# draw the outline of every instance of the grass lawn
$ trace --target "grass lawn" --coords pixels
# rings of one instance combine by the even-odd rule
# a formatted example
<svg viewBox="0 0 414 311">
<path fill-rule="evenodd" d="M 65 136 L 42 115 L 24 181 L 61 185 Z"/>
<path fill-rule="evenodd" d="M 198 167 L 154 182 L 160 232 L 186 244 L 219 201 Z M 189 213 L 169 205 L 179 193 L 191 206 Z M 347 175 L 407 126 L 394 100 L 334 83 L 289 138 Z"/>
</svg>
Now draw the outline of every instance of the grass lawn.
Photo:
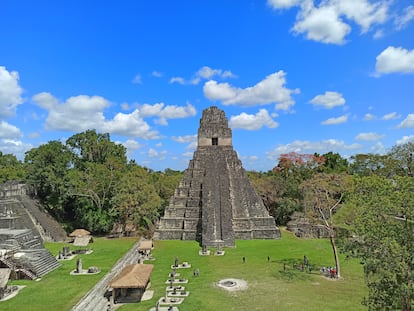
<svg viewBox="0 0 414 311">
<path fill-rule="evenodd" d="M 189 278 L 189 283 L 185 285 L 190 294 L 179 307 L 180 311 L 256 310 L 336 310 L 367 310 L 360 303 L 367 290 L 364 284 L 362 267 L 357 259 L 346 260 L 341 256 L 342 280 L 331 280 L 321 276 L 318 267 L 334 265 L 331 247 L 328 240 L 312 239 L 302 240 L 283 230 L 281 240 L 267 240 L 237 241 L 236 248 L 225 248 L 225 256 L 199 256 L 198 252 L 200 248 L 198 243 L 190 241 L 155 241 L 155 248 L 153 254 L 156 260 L 152 262 L 155 266 L 151 279 L 151 289 L 155 291 L 153 299 L 134 304 L 126 304 L 117 310 L 123 311 L 134 310 L 147 310 L 155 306 L 156 300 L 165 294 L 166 282 L 176 255 L 181 262 L 186 261 L 192 265 L 192 269 L 179 269 L 180 277 Z M 216 282 L 225 278 L 233 278 L 244 279 L 248 284 L 248 289 L 244 291 L 228 292 L 215 286 Z M 293 269 L 293 263 L 302 264 L 304 254 L 308 258 L 310 265 L 315 265 L 315 270 L 310 273 L 302 272 L 298 269 Z M 193 276 L 193 268 L 199 268 L 201 274 L 198 278 Z M 242 257 L 246 257 L 246 262 L 242 263 Z M 270 255 L 270 263 L 266 260 Z M 286 271 L 283 270 L 286 263 Z"/>
<path fill-rule="evenodd" d="M 189 278 L 189 283 L 184 285 L 190 294 L 179 307 L 180 311 L 257 310 L 308 310 L 367 310 L 360 303 L 367 290 L 364 284 L 362 268 L 358 260 L 341 258 L 343 280 L 332 280 L 321 277 L 318 267 L 334 265 L 332 252 L 329 241 L 317 239 L 299 239 L 288 232 L 282 231 L 282 240 L 264 240 L 236 241 L 236 248 L 224 248 L 225 256 L 198 256 L 200 248 L 196 241 L 156 241 L 153 255 L 157 260 L 149 262 L 155 265 L 151 278 L 151 289 L 155 291 L 154 297 L 148 301 L 123 305 L 117 310 L 122 311 L 148 311 L 165 292 L 166 282 L 176 256 L 181 262 L 186 261 L 192 265 L 192 269 L 178 269 L 180 277 Z M 94 252 L 88 255 L 81 255 L 84 270 L 90 266 L 97 266 L 102 270 L 100 274 L 88 276 L 72 276 L 68 273 L 76 267 L 76 259 L 62 262 L 62 266 L 44 277 L 39 282 L 31 281 L 14 281 L 13 284 L 27 286 L 17 296 L 0 304 L 0 310 L 17 311 L 70 310 L 93 285 L 108 272 L 117 260 L 130 249 L 137 239 L 113 239 L 97 238 L 91 246 Z M 214 283 L 225 278 L 237 278 L 248 282 L 248 290 L 234 292 L 228 292 L 217 287 Z M 293 269 L 293 262 L 301 264 L 304 254 L 315 268 L 311 273 Z M 54 255 L 67 244 L 59 243 L 49 243 L 45 245 Z M 200 268 L 200 277 L 194 277 L 193 273 L 194 268 Z M 242 257 L 246 257 L 246 263 L 242 262 Z M 282 269 L 286 263 L 286 272 Z M 270 262 L 266 259 L 270 255 Z"/>
<path fill-rule="evenodd" d="M 102 238 L 94 238 L 94 243 L 89 245 L 93 252 L 87 255 L 78 255 L 73 259 L 69 261 L 61 261 L 62 266 L 51 272 L 45 276 L 39 281 L 28 281 L 20 280 L 11 282 L 11 284 L 18 285 L 27 285 L 19 293 L 16 297 L 0 303 L 0 310 L 17 311 L 42 311 L 46 310 L 55 311 L 59 311 L 70 310 L 81 298 L 91 288 L 107 273 L 120 257 L 122 257 L 133 245 L 138 240 L 135 238 L 110 239 Z M 83 276 L 73 276 L 69 273 L 76 268 L 76 258 L 82 258 L 82 265 L 85 270 L 91 266 L 96 266 L 101 269 L 101 273 L 95 275 Z M 73 249 L 72 244 L 62 243 L 45 243 L 45 247 L 50 250 L 56 256 L 63 246 L 69 246 Z"/>
</svg>

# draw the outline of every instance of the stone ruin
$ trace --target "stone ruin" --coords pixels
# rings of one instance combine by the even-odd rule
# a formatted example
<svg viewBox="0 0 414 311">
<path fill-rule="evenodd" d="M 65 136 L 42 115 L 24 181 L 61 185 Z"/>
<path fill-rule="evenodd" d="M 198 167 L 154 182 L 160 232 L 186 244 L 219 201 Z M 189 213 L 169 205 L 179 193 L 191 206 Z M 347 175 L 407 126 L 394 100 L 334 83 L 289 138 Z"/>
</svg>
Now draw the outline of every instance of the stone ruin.
<svg viewBox="0 0 414 311">
<path fill-rule="evenodd" d="M 232 132 L 228 125 L 228 121 L 224 112 L 213 105 L 203 111 L 198 132 L 198 145 L 193 157 L 168 206 L 159 223 L 153 239 L 167 240 L 171 239 L 196 240 L 204 247 L 208 246 L 215 247 L 221 246 L 234 247 L 236 239 L 271 239 L 280 238 L 280 231 L 276 226 L 274 218 L 270 216 L 263 203 L 251 183 L 232 145 Z"/>
<path fill-rule="evenodd" d="M 43 247 L 43 241 L 53 241 L 60 240 L 66 236 L 65 232 L 53 218 L 43 212 L 37 204 L 27 196 L 27 188 L 23 183 L 16 181 L 10 181 L 0 185 L 0 268 L 8 268 L 12 270 L 12 278 L 18 278 L 35 279 L 41 277 L 60 266 L 60 264 L 52 254 Z"/>
</svg>

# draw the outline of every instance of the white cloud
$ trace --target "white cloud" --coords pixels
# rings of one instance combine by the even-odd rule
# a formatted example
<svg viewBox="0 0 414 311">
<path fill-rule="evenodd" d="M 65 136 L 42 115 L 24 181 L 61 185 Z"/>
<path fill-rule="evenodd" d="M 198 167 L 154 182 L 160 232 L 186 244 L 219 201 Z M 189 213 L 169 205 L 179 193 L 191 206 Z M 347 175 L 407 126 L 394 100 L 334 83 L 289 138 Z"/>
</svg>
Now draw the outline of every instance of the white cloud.
<svg viewBox="0 0 414 311">
<path fill-rule="evenodd" d="M 336 92 L 326 91 L 325 94 L 315 96 L 310 102 L 315 105 L 323 106 L 324 108 L 329 109 L 339 106 L 341 106 L 345 104 L 345 100 L 342 95 L 341 93 Z"/>
<path fill-rule="evenodd" d="M 156 149 L 150 148 L 148 151 L 148 156 L 151 157 L 158 157 L 159 155 L 158 151 L 154 150 Z"/>
<path fill-rule="evenodd" d="M 300 19 L 296 23 L 293 28 L 293 32 L 301 34 L 305 33 L 307 39 L 325 43 L 340 44 L 344 44 L 346 35 L 350 34 L 351 27 L 342 20 L 338 14 L 337 10 L 331 6 L 322 6 L 318 8 L 313 8 L 308 11 L 302 11 Z"/>
<path fill-rule="evenodd" d="M 375 32 L 373 36 L 374 39 L 379 39 L 384 37 L 384 31 L 381 29 L 380 29 L 376 31 Z"/>
<path fill-rule="evenodd" d="M 286 81 L 286 73 L 283 71 L 279 71 L 267 76 L 266 78 L 255 85 L 244 89 L 234 87 L 227 83 L 218 83 L 217 81 L 211 80 L 205 83 L 203 88 L 204 94 L 209 100 L 220 100 L 225 105 L 233 105 L 248 106 L 265 105 L 275 103 L 275 109 L 289 110 L 294 104 L 291 94 L 300 92 L 298 89 L 292 90 L 285 87 Z"/>
<path fill-rule="evenodd" d="M 320 123 L 323 125 L 333 125 L 340 124 L 344 123 L 348 121 L 348 115 L 344 115 L 336 118 L 330 118 Z"/>
<path fill-rule="evenodd" d="M 273 120 L 266 109 L 261 109 L 254 115 L 243 113 L 239 115 L 235 116 L 231 116 L 229 123 L 229 127 L 233 129 L 239 128 L 249 130 L 256 130 L 260 129 L 264 126 L 270 128 L 274 128 L 278 127 L 278 123 Z"/>
<path fill-rule="evenodd" d="M 387 151 L 385 146 L 380 142 L 377 142 L 368 149 L 370 149 L 370 153 L 377 154 L 385 154 Z"/>
<path fill-rule="evenodd" d="M 409 5 L 411 6 L 406 7 L 403 12 L 402 15 L 397 16 L 394 22 L 397 29 L 398 30 L 400 30 L 404 28 L 413 20 L 414 20 L 414 5 Z"/>
<path fill-rule="evenodd" d="M 203 80 L 211 79 L 213 77 L 218 77 L 224 79 L 237 77 L 230 70 L 214 69 L 208 66 L 203 66 L 194 74 L 193 78 L 187 80 L 182 77 L 174 77 L 170 79 L 170 83 L 176 83 L 184 85 L 197 85 Z"/>
<path fill-rule="evenodd" d="M 82 131 L 89 129 L 102 129 L 105 124 L 105 118 L 102 111 L 109 106 L 109 102 L 101 96 L 91 96 L 82 95 L 71 97 L 63 104 L 58 103 L 58 100 L 48 93 L 40 93 L 34 96 L 33 95 L 33 100 L 41 107 L 49 111 L 46 121 L 46 128 L 51 130 Z"/>
<path fill-rule="evenodd" d="M 151 158 L 157 158 L 159 160 L 164 160 L 166 156 L 167 152 L 167 151 L 164 150 L 159 152 L 156 150 L 152 148 L 151 147 L 148 151 L 147 155 Z"/>
<path fill-rule="evenodd" d="M 291 152 L 302 153 L 318 153 L 322 154 L 330 151 L 337 152 L 351 150 L 355 150 L 361 148 L 361 144 L 353 144 L 347 145 L 344 141 L 333 139 L 328 139 L 326 140 L 318 141 L 314 142 L 308 141 L 303 141 L 297 140 L 292 142 L 285 145 L 280 145 L 272 151 L 267 152 L 267 157 L 270 159 L 276 159 L 282 154 Z"/>
<path fill-rule="evenodd" d="M 11 139 L 0 139 L 0 150 L 1 150 L 3 154 L 12 154 L 16 156 L 19 160 L 23 160 L 24 158 L 25 152 L 26 152 L 34 147 L 33 145 L 29 144 L 27 144 L 19 140 Z"/>
<path fill-rule="evenodd" d="M 140 115 L 143 117 L 151 117 L 155 116 L 159 117 L 157 123 L 163 125 L 168 125 L 167 119 L 174 119 L 190 117 L 196 115 L 196 108 L 189 103 L 185 106 L 167 105 L 166 107 L 164 103 L 158 103 L 153 105 L 147 104 L 142 105 L 139 107 Z"/>
<path fill-rule="evenodd" d="M 268 5 L 269 5 L 275 9 L 286 9 L 290 8 L 299 4 L 301 0 L 269 0 L 267 1 Z"/>
<path fill-rule="evenodd" d="M 172 77 L 169 82 L 172 84 L 172 83 L 176 83 L 184 85 L 185 83 L 185 79 L 181 77 Z"/>
<path fill-rule="evenodd" d="M 373 132 L 369 132 L 367 133 L 361 133 L 356 136 L 355 139 L 359 141 L 376 141 L 381 139 L 385 137 L 385 135 L 381 135 Z"/>
<path fill-rule="evenodd" d="M 346 16 L 350 20 L 352 20 L 362 27 L 362 32 L 366 32 L 370 29 L 373 24 L 380 24 L 385 22 L 387 18 L 388 8 L 388 4 L 384 1 L 379 1 L 375 3 L 371 3 L 367 0 L 356 0 L 352 1 L 348 0 L 332 0 L 331 2 L 334 7 L 342 14 Z"/>
<path fill-rule="evenodd" d="M 182 155 L 185 157 L 190 158 L 194 156 L 194 153 L 190 151 L 186 152 L 185 151 Z"/>
<path fill-rule="evenodd" d="M 120 106 L 122 110 L 126 111 L 130 109 L 129 104 L 127 103 L 122 103 Z"/>
<path fill-rule="evenodd" d="M 171 139 L 176 142 L 181 143 L 187 143 L 186 150 L 195 150 L 197 147 L 197 135 L 187 135 L 183 136 L 172 136 Z"/>
<path fill-rule="evenodd" d="M 142 84 L 142 78 L 140 74 L 138 74 L 133 78 L 132 83 L 135 84 Z"/>
<path fill-rule="evenodd" d="M 129 139 L 124 142 L 115 142 L 118 144 L 122 144 L 127 150 L 127 154 L 128 158 L 132 158 L 135 151 L 143 147 L 144 146 L 137 141 L 132 139 Z"/>
<path fill-rule="evenodd" d="M 91 96 L 82 95 L 71 97 L 65 102 L 61 103 L 49 93 L 40 93 L 32 97 L 33 101 L 49 112 L 46 121 L 46 128 L 52 130 L 60 130 L 74 132 L 79 132 L 91 129 L 95 129 L 102 132 L 107 132 L 128 137 L 137 137 L 145 139 L 155 139 L 159 137 L 158 132 L 153 130 L 143 118 L 150 117 L 159 117 L 158 122 L 162 124 L 166 124 L 168 119 L 183 118 L 196 115 L 196 109 L 189 103 L 185 106 L 166 105 L 162 103 L 152 105 L 144 104 L 128 114 L 120 112 L 116 114 L 112 120 L 105 118 L 103 111 L 111 105 L 107 100 L 99 96 Z"/>
<path fill-rule="evenodd" d="M 365 114 L 365 115 L 363 119 L 366 121 L 370 121 L 376 119 L 376 116 L 370 113 L 369 113 Z"/>
<path fill-rule="evenodd" d="M 408 114 L 406 118 L 396 127 L 400 128 L 413 128 L 414 126 L 414 114 Z"/>
<path fill-rule="evenodd" d="M 204 79 L 210 79 L 215 76 L 217 76 L 223 78 L 228 78 L 235 77 L 235 76 L 231 71 L 227 70 L 225 71 L 221 69 L 214 69 L 207 66 L 204 66 L 198 70 L 196 74 L 196 76 Z"/>
<path fill-rule="evenodd" d="M 163 75 L 161 72 L 153 70 L 155 71 L 152 72 L 152 76 L 155 77 L 159 78 L 164 76 Z"/>
<path fill-rule="evenodd" d="M 19 75 L 17 71 L 13 71 L 9 72 L 4 66 L 0 66 L 0 117 L 10 117 L 15 115 L 17 106 L 23 103 L 22 94 L 23 90 L 19 84 Z"/>
<path fill-rule="evenodd" d="M 132 113 L 128 114 L 120 113 L 116 114 L 113 120 L 106 121 L 98 128 L 106 132 L 129 137 L 139 137 L 145 139 L 155 139 L 159 137 L 157 132 L 152 130 L 151 129 L 147 122 L 144 121 L 138 109 L 135 109 Z"/>
<path fill-rule="evenodd" d="M 173 141 L 181 143 L 188 143 L 197 141 L 197 135 L 187 135 L 183 136 L 173 136 L 171 137 Z"/>
<path fill-rule="evenodd" d="M 0 121 L 0 139 L 13 139 L 20 138 L 23 136 L 22 133 L 19 128 L 4 121 Z"/>
<path fill-rule="evenodd" d="M 402 145 L 405 144 L 409 142 L 414 142 L 414 135 L 410 135 L 408 136 L 404 136 L 399 140 L 396 141 L 397 146 L 398 145 Z"/>
<path fill-rule="evenodd" d="M 414 73 L 414 50 L 410 51 L 401 47 L 397 47 L 389 46 L 376 57 L 376 73 Z"/>
<path fill-rule="evenodd" d="M 346 36 L 351 32 L 351 21 L 360 26 L 363 34 L 372 29 L 374 24 L 381 24 L 385 23 L 388 17 L 389 2 L 383 1 L 372 3 L 368 0 L 328 0 L 320 1 L 319 6 L 315 7 L 313 0 L 268 0 L 268 4 L 275 9 L 288 9 L 296 6 L 299 7 L 299 12 L 292 30 L 294 33 L 305 34 L 306 38 L 312 40 L 325 43 L 338 44 L 344 44 Z"/>
<path fill-rule="evenodd" d="M 394 112 L 387 114 L 381 117 L 383 118 L 380 119 L 385 120 L 393 120 L 398 119 L 402 116 L 401 115 L 396 113 L 397 112 Z"/>
</svg>

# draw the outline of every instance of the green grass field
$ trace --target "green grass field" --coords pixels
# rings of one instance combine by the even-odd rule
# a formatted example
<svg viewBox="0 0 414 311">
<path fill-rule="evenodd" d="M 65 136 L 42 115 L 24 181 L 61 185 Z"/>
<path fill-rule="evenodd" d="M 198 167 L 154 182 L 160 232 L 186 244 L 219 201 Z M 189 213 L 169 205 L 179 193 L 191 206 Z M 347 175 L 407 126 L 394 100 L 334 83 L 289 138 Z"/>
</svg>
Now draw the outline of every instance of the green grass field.
<svg viewBox="0 0 414 311">
<path fill-rule="evenodd" d="M 94 253 L 87 255 L 80 255 L 84 269 L 90 266 L 96 266 L 101 269 L 101 273 L 95 275 L 85 276 L 73 276 L 69 273 L 76 268 L 76 259 L 68 261 L 62 261 L 62 266 L 49 273 L 39 281 L 14 281 L 10 284 L 19 285 L 27 285 L 19 293 L 16 297 L 6 301 L 0 302 L 0 310 L 15 311 L 59 311 L 70 310 L 90 288 L 111 269 L 118 259 L 130 249 L 137 240 L 130 238 L 116 239 L 95 238 L 93 243 L 90 246 Z M 45 243 L 45 247 L 49 249 L 56 256 L 63 246 L 71 246 L 71 244 L 59 243 Z"/>
<path fill-rule="evenodd" d="M 316 239 L 302 240 L 283 230 L 281 240 L 263 240 L 237 241 L 235 248 L 225 248 L 225 256 L 198 256 L 200 248 L 197 242 L 189 241 L 156 241 L 153 255 L 156 260 L 149 262 L 155 265 L 151 278 L 151 289 L 155 292 L 152 300 L 122 305 L 118 310 L 122 311 L 135 310 L 147 310 L 155 306 L 156 300 L 165 294 L 166 282 L 176 256 L 181 262 L 186 261 L 192 265 L 192 269 L 179 269 L 180 277 L 189 278 L 189 283 L 185 285 L 190 294 L 179 307 L 180 311 L 257 310 L 366 310 L 360 303 L 366 292 L 361 265 L 354 259 L 346 260 L 341 256 L 342 272 L 343 279 L 332 280 L 322 277 L 319 272 L 319 267 L 333 265 L 333 258 L 329 241 Z M 75 260 L 63 263 L 62 267 L 50 273 L 39 282 L 27 281 L 15 281 L 14 284 L 23 284 L 28 285 L 18 296 L 8 301 L 0 303 L 0 310 L 69 310 L 110 268 L 136 241 L 132 239 L 109 240 L 105 239 L 96 239 L 92 246 L 94 253 L 82 257 L 84 268 L 93 265 L 102 268 L 102 273 L 94 276 L 70 276 L 69 272 L 75 268 Z M 215 286 L 216 282 L 225 278 L 233 278 L 244 279 L 248 284 L 248 289 L 243 291 L 229 292 Z M 311 273 L 293 269 L 293 262 L 301 263 L 304 255 L 308 257 L 310 264 L 316 267 Z M 63 243 L 50 243 L 46 245 L 55 255 L 62 247 Z M 200 268 L 200 277 L 193 277 L 193 268 Z M 242 257 L 246 257 L 246 262 L 242 263 Z M 270 255 L 270 263 L 266 260 Z M 282 268 L 286 263 L 286 271 Z"/>
<path fill-rule="evenodd" d="M 136 310 L 148 310 L 155 305 L 156 300 L 164 295 L 167 280 L 176 256 L 182 261 L 187 261 L 192 265 L 192 269 L 179 269 L 180 277 L 189 278 L 189 283 L 185 285 L 190 294 L 179 307 L 180 311 L 257 310 L 336 310 L 366 310 L 360 303 L 366 291 L 361 265 L 354 259 L 346 260 L 342 257 L 342 272 L 343 278 L 339 280 L 331 280 L 321 276 L 319 272 L 320 266 L 334 265 L 332 252 L 329 241 L 316 239 L 300 240 L 284 230 L 281 240 L 267 240 L 237 241 L 236 248 L 225 248 L 225 256 L 199 256 L 198 252 L 200 248 L 198 243 L 189 241 L 156 241 L 153 253 L 155 258 L 155 267 L 151 277 L 151 287 L 155 292 L 153 299 L 136 304 L 123 305 L 119 311 Z M 243 279 L 248 282 L 248 289 L 244 291 L 228 292 L 216 286 L 216 282 L 225 278 L 234 278 Z M 310 273 L 301 271 L 293 268 L 294 261 L 301 265 L 304 254 L 308 257 L 310 264 L 318 267 Z M 200 268 L 200 275 L 197 279 L 193 275 L 194 268 Z M 246 257 L 246 263 L 242 263 L 242 257 Z M 282 268 L 286 262 L 286 271 Z M 269 255 L 270 263 L 266 262 Z"/>
</svg>

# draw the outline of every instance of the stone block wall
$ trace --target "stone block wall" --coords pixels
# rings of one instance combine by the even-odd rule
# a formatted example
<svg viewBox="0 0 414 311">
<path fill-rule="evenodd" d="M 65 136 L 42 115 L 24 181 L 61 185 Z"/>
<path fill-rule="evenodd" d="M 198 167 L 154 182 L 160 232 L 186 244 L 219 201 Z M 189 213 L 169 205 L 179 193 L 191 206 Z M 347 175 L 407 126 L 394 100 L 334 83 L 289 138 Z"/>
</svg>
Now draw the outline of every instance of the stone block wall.
<svg viewBox="0 0 414 311">
<path fill-rule="evenodd" d="M 224 112 L 216 107 L 211 107 L 203 111 L 198 134 L 198 146 L 169 205 L 166 209 L 164 217 L 160 221 L 153 239 L 169 239 L 173 238 L 190 239 L 195 239 L 205 246 L 235 246 L 235 239 L 255 239 L 280 238 L 280 230 L 275 226 L 274 218 L 269 215 L 261 199 L 257 194 L 231 144 L 232 135 Z M 182 234 L 179 238 L 177 232 L 181 229 Z"/>
</svg>

